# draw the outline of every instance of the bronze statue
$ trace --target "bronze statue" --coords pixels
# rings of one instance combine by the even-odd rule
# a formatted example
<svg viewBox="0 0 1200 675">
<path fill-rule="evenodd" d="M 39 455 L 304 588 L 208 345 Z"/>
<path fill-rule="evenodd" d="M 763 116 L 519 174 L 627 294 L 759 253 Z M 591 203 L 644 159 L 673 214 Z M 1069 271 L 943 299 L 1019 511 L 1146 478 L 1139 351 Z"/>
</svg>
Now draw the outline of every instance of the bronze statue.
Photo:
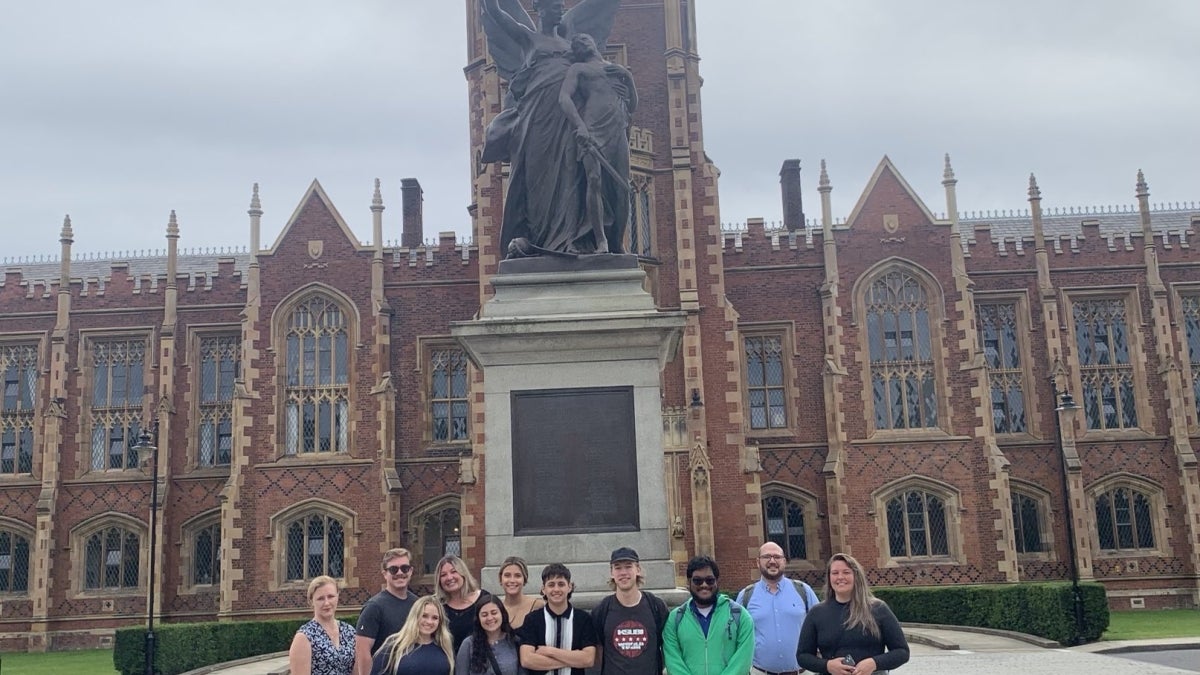
<svg viewBox="0 0 1200 675">
<path fill-rule="evenodd" d="M 483 24 L 493 59 L 501 76 L 510 83 L 504 109 L 488 126 L 482 160 L 486 162 L 508 161 L 511 169 L 499 245 L 511 257 L 543 253 L 567 254 L 620 253 L 629 213 L 628 119 L 636 103 L 632 77 L 624 69 L 601 58 L 620 0 L 582 0 L 567 12 L 563 0 L 533 0 L 540 24 L 537 28 L 518 0 L 481 0 Z M 578 39 L 575 53 L 570 39 L 583 33 L 590 37 Z"/>
</svg>

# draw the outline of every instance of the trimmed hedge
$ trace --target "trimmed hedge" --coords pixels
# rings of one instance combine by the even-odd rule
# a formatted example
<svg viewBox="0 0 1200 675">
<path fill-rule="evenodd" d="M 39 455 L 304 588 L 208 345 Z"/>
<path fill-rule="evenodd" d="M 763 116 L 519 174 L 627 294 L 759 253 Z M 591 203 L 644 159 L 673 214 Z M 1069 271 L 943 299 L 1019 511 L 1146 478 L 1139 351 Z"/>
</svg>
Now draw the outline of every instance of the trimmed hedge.
<svg viewBox="0 0 1200 675">
<path fill-rule="evenodd" d="M 223 622 L 166 624 L 155 627 L 156 653 L 155 667 L 157 675 L 175 675 L 209 665 L 287 650 L 298 628 L 309 619 L 305 618 L 265 621 Z M 113 656 L 115 669 L 123 675 L 145 675 L 145 627 L 122 628 L 116 632 Z M 357 617 L 342 618 L 353 625 Z"/>
<path fill-rule="evenodd" d="M 1039 636 L 1065 644 L 1076 644 L 1072 584 L 1063 582 L 992 585 L 889 588 L 875 588 L 872 592 L 887 602 L 900 621 L 907 622 L 982 627 L 1014 631 Z M 1097 641 L 1109 625 L 1109 612 L 1105 589 L 1100 583 L 1088 582 L 1079 584 L 1083 600 L 1083 629 L 1079 642 Z"/>
</svg>

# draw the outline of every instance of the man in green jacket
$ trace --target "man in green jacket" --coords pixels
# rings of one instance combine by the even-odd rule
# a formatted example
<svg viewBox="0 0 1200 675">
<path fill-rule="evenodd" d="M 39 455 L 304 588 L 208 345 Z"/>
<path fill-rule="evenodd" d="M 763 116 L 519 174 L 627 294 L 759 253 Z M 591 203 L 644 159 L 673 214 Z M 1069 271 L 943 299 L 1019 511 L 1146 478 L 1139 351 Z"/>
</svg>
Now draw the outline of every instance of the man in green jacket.
<svg viewBox="0 0 1200 675">
<path fill-rule="evenodd" d="M 690 560 L 687 567 L 688 585 L 692 598 L 673 610 L 668 617 L 663 636 L 664 659 L 668 675 L 746 675 L 751 669 L 754 646 L 754 621 L 744 608 L 719 593 L 719 568 L 715 560 L 707 556 L 698 556 Z"/>
</svg>

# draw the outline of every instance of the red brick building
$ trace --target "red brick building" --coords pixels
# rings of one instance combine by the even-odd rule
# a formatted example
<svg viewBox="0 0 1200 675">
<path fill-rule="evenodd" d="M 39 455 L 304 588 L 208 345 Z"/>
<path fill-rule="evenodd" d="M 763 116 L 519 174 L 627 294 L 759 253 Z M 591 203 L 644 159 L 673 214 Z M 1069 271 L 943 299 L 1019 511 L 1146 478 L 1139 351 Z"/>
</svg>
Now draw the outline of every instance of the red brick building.
<svg viewBox="0 0 1200 675">
<path fill-rule="evenodd" d="M 1200 599 L 1200 476 L 1194 448 L 1200 433 L 1200 260 L 1190 247 L 1200 208 L 1151 207 L 1140 174 L 1129 209 L 1043 209 L 1032 180 L 1027 213 L 961 214 L 948 159 L 942 196 L 917 196 L 885 157 L 849 217 L 833 220 L 824 166 L 819 179 L 821 218 L 804 221 L 797 162 L 781 171 L 786 227 L 769 232 L 759 220 L 731 232 L 720 227 L 716 168 L 704 151 L 694 8 L 685 0 L 627 3 L 618 16 L 607 55 L 635 72 L 641 100 L 631 140 L 635 190 L 629 248 L 641 255 L 657 305 L 689 317 L 679 355 L 663 374 L 663 445 L 674 558 L 710 551 L 723 563 L 730 587 L 750 577 L 757 545 L 768 536 L 785 546 L 795 573 L 816 582 L 830 553 L 847 550 L 865 563 L 880 586 L 1068 579 L 1071 518 L 1079 574 L 1105 582 L 1113 607 L 1196 605 Z M 159 492 L 155 612 L 171 622 L 303 613 L 305 580 L 325 572 L 346 580 L 343 604 L 353 609 L 378 588 L 377 555 L 397 544 L 414 550 L 422 574 L 446 550 L 479 561 L 488 502 L 482 488 L 487 459 L 481 376 L 450 337 L 450 322 L 471 320 L 491 291 L 505 178 L 500 166 L 475 166 L 470 242 L 445 234 L 426 244 L 417 181 L 403 181 L 400 245 L 384 245 L 384 204 L 377 185 L 367 246 L 349 225 L 315 182 L 290 218 L 267 218 L 278 239 L 264 248 L 257 188 L 250 206 L 248 252 L 178 252 L 179 226 L 170 218 L 166 253 L 98 259 L 74 255 L 75 230 L 64 222 L 58 261 L 6 264 L 0 284 L 0 366 L 5 385 L 0 431 L 0 638 L 5 649 L 61 648 L 97 643 L 114 628 L 144 621 L 149 583 L 151 464 L 137 440 L 142 427 L 157 424 Z M 470 21 L 467 70 L 474 158 L 503 93 L 476 21 Z M 1065 413 L 1060 447 L 1051 377 L 1081 405 Z M 936 216 L 922 199 L 938 199 L 949 216 Z"/>
</svg>

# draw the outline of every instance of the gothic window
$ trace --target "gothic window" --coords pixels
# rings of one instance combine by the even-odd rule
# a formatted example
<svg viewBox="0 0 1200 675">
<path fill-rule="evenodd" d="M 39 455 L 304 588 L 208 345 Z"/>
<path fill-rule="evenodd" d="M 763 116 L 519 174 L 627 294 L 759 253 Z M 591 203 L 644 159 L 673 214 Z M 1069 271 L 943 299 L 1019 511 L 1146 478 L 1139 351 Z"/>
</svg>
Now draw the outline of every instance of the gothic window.
<svg viewBox="0 0 1200 675">
<path fill-rule="evenodd" d="M 1130 486 L 1120 486 L 1095 495 L 1096 526 L 1099 538 L 1099 548 L 1104 551 L 1139 551 L 1155 549 L 1155 535 L 1152 515 L 1154 508 L 1150 495 Z"/>
<path fill-rule="evenodd" d="M 451 502 L 442 501 L 416 515 L 415 519 L 421 544 L 420 549 L 420 566 L 422 574 L 435 574 L 434 567 L 443 556 L 452 554 L 462 556 L 460 510 L 456 499 Z"/>
<path fill-rule="evenodd" d="M 17 532 L 4 527 L 0 532 L 0 594 L 8 593 L 23 594 L 28 592 L 29 584 L 30 558 L 29 560 L 30 546 L 29 538 L 23 533 Z"/>
<path fill-rule="evenodd" d="M 95 531 L 84 539 L 84 575 L 83 586 L 84 590 L 115 590 L 134 589 L 140 587 L 140 535 L 128 528 L 114 525 Z"/>
<path fill-rule="evenodd" d="M 926 290 L 912 274 L 900 269 L 894 269 L 883 274 L 870 285 L 865 295 L 865 315 L 868 339 L 875 428 L 897 430 L 938 427 L 938 403 L 929 307 Z"/>
<path fill-rule="evenodd" d="M 342 308 L 326 296 L 312 295 L 292 310 L 286 325 L 285 350 L 285 454 L 292 455 L 319 453 L 345 453 L 349 447 L 349 342 L 347 320 Z"/>
<path fill-rule="evenodd" d="M 773 542 L 779 545 L 789 560 L 803 560 L 808 558 L 808 547 L 806 527 L 806 506 L 799 501 L 781 494 L 769 494 L 764 496 L 762 504 L 764 520 L 764 540 Z M 810 512 L 807 517 L 813 518 Z"/>
<path fill-rule="evenodd" d="M 1013 302 L 980 304 L 977 309 L 978 330 L 985 361 L 987 366 L 991 396 L 992 417 L 995 433 L 999 434 L 1023 432 L 1027 430 L 1023 387 L 1024 379 L 1021 356 L 1020 341 L 1021 332 L 1017 320 L 1017 304 Z"/>
<path fill-rule="evenodd" d="M 432 428 L 432 441 L 441 443 L 469 441 L 468 420 L 468 392 L 469 386 L 466 354 L 461 349 L 437 348 L 430 353 L 430 397 Z"/>
<path fill-rule="evenodd" d="M 1193 399 L 1196 408 L 1192 411 L 1195 420 L 1200 409 L 1200 296 L 1193 296 L 1182 297 L 1182 311 L 1185 327 L 1188 355 L 1192 377 Z"/>
<path fill-rule="evenodd" d="M 744 340 L 749 418 L 751 429 L 773 429 L 786 428 L 788 424 L 786 398 L 784 355 L 784 341 L 781 334 L 748 336 Z"/>
<path fill-rule="evenodd" d="M 319 513 L 310 513 L 285 523 L 285 581 L 306 581 L 322 574 L 338 578 L 344 577 L 346 549 L 343 523 L 335 517 Z"/>
<path fill-rule="evenodd" d="M 132 469 L 138 467 L 137 444 L 140 431 L 139 421 L 143 411 L 146 341 L 140 337 L 123 340 L 96 341 L 92 347 L 92 395 L 90 408 L 91 420 L 91 471 L 102 471 Z"/>
<path fill-rule="evenodd" d="M 37 345 L 0 345 L 0 371 L 4 379 L 3 405 L 0 409 L 0 475 L 28 474 L 32 472 L 34 415 L 34 403 L 36 399 L 37 373 Z"/>
<path fill-rule="evenodd" d="M 652 181 L 647 177 L 635 177 L 631 182 L 630 198 L 629 229 L 628 235 L 630 252 L 642 257 L 653 257 L 651 201 Z"/>
<path fill-rule="evenodd" d="M 1016 551 L 1021 554 L 1030 553 L 1041 553 L 1045 551 L 1042 534 L 1042 504 L 1040 500 L 1030 495 L 1014 490 L 1011 495 Z"/>
<path fill-rule="evenodd" d="M 950 556 L 949 534 L 947 530 L 948 507 L 945 500 L 940 496 L 929 491 L 913 489 L 900 492 L 886 501 L 886 518 L 889 553 L 892 558 L 921 558 Z"/>
<path fill-rule="evenodd" d="M 1081 299 L 1073 302 L 1073 311 L 1076 343 L 1083 393 L 1083 406 L 1088 428 L 1095 430 L 1132 429 L 1138 426 L 1136 391 L 1130 348 L 1130 341 L 1125 300 L 1120 298 L 1104 299 Z"/>
<path fill-rule="evenodd" d="M 192 555 L 191 559 L 192 573 L 191 577 L 192 585 L 216 585 L 220 583 L 221 537 L 220 521 L 207 524 L 197 529 L 193 530 L 191 538 L 192 546 Z"/>
<path fill-rule="evenodd" d="M 230 465 L 232 450 L 232 418 L 234 382 L 238 375 L 240 348 L 240 339 L 237 335 L 204 337 L 200 339 L 200 382 L 198 464 L 204 467 Z"/>
</svg>

